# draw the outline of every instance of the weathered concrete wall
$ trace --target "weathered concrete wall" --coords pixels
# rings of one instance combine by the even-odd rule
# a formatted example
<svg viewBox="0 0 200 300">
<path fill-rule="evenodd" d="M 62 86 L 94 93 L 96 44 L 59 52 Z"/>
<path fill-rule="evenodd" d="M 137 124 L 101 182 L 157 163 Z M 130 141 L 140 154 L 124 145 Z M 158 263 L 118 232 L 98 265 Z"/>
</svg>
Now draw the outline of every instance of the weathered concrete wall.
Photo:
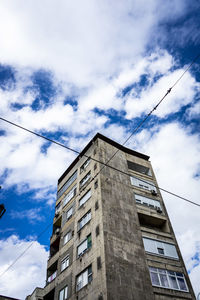
<svg viewBox="0 0 200 300">
<path fill-rule="evenodd" d="M 148 270 L 146 263 L 144 248 L 142 243 L 141 230 L 140 232 L 136 206 L 133 200 L 133 194 L 131 188 L 127 187 L 130 185 L 130 179 L 129 177 L 109 168 L 103 168 L 101 175 L 101 185 L 103 209 L 103 229 L 105 237 L 106 276 L 107 282 L 107 292 L 109 300 L 115 299 L 124 300 L 149 300 L 154 299 L 153 291 Z M 127 172 L 127 166 L 125 154 L 119 151 L 110 163 L 114 167 Z M 107 161 L 109 157 L 111 157 L 115 149 L 102 141 L 101 157 Z"/>
</svg>

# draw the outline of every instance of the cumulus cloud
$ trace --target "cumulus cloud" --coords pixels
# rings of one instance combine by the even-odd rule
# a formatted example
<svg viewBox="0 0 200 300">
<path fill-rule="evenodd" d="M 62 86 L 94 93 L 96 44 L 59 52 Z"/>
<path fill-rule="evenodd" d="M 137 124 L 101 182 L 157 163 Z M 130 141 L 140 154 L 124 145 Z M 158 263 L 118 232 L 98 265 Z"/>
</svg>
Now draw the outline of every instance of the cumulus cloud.
<svg viewBox="0 0 200 300">
<path fill-rule="evenodd" d="M 143 0 L 131 2 L 131 1 L 122 4 L 115 1 L 100 1 L 102 2 L 88 0 L 81 3 L 74 1 L 73 2 L 59 1 L 52 0 L 50 6 L 47 0 L 41 5 L 40 1 L 31 1 L 25 2 L 21 0 L 11 2 L 5 1 L 1 1 L 0 8 L 1 12 L 0 29 L 0 38 L 1 42 L 0 59 L 2 63 L 18 66 L 27 66 L 37 68 L 43 68 L 55 71 L 59 77 L 66 81 L 75 83 L 78 85 L 91 85 L 104 75 L 108 75 L 113 74 L 130 64 L 130 62 L 138 58 L 151 38 L 161 20 L 166 18 L 166 11 L 171 18 L 175 18 L 183 14 L 186 8 L 184 1 L 167 1 L 161 8 L 159 1 L 152 0 L 147 3 Z"/>
<path fill-rule="evenodd" d="M 24 210 L 20 211 L 12 210 L 10 213 L 11 218 L 14 219 L 27 219 L 30 223 L 34 223 L 39 221 L 39 222 L 43 220 L 44 219 L 41 214 L 41 208 L 36 208 L 32 209 Z"/>
<path fill-rule="evenodd" d="M 13 235 L 8 238 L 4 240 L 0 240 L 0 273 L 2 274 L 15 259 L 28 247 L 32 244 L 28 251 L 22 257 L 7 271 L 4 274 L 1 278 L 0 295 L 6 295 L 12 297 L 18 297 L 23 299 L 34 290 L 36 286 L 44 287 L 45 282 L 46 266 L 46 262 L 48 258 L 48 251 L 45 250 L 44 246 L 35 241 L 20 240 L 18 236 Z"/>
</svg>

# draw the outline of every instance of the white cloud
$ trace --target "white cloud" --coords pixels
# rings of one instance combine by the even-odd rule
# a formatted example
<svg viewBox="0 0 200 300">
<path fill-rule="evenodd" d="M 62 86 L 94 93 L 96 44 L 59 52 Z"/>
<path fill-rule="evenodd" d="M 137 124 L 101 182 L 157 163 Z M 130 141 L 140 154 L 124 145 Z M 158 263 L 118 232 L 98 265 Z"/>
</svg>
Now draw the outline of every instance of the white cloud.
<svg viewBox="0 0 200 300">
<path fill-rule="evenodd" d="M 200 113 L 200 101 L 196 102 L 193 106 L 189 108 L 187 112 L 188 116 L 189 119 L 194 118 L 195 118 L 199 117 Z"/>
<path fill-rule="evenodd" d="M 17 262 L 7 271 L 5 273 L 1 278 L 0 294 L 12 297 L 18 297 L 23 299 L 34 290 L 36 286 L 44 286 L 45 282 L 46 268 L 46 264 L 48 257 L 48 253 L 45 249 L 44 246 L 35 241 L 20 240 L 17 236 L 13 235 L 5 240 L 0 240 L 0 274 L 2 274 L 15 259 L 28 247 L 33 243 L 33 244 Z"/>
<path fill-rule="evenodd" d="M 185 69 L 180 69 L 173 71 L 169 71 L 151 86 L 145 86 L 140 94 L 134 93 L 127 99 L 126 103 L 125 108 L 127 115 L 126 117 L 129 119 L 139 116 L 143 113 L 147 113 L 150 112 L 166 93 L 169 88 L 176 82 L 183 73 Z M 165 117 L 171 113 L 175 113 L 180 111 L 181 107 L 190 103 L 191 103 L 197 91 L 197 84 L 194 78 L 187 72 L 182 79 L 171 91 L 160 105 L 158 109 L 154 111 L 154 114 L 161 118 Z"/>
<path fill-rule="evenodd" d="M 34 208 L 32 209 L 24 210 L 20 211 L 12 210 L 10 213 L 11 218 L 14 219 L 27 219 L 30 223 L 34 223 L 40 221 L 42 221 L 44 219 L 41 213 L 41 208 Z"/>
<path fill-rule="evenodd" d="M 152 0 L 147 2 L 143 0 L 131 2 L 131 1 L 122 4 L 115 1 L 95 1 L 87 0 L 82 3 L 76 1 L 70 2 L 62 0 L 58 3 L 54 0 L 49 1 L 44 0 L 42 6 L 40 1 L 31 1 L 25 2 L 21 0 L 9 2 L 4 0 L 0 5 L 1 16 L 0 21 L 0 38 L 1 44 L 0 55 L 0 59 L 2 63 L 20 66 L 29 66 L 35 68 L 44 68 L 53 70 L 58 75 L 66 81 L 75 83 L 79 85 L 91 85 L 104 75 L 109 76 L 129 65 L 139 57 L 155 32 L 160 20 L 166 17 L 166 11 L 168 17 L 172 18 L 182 14 L 185 10 L 184 1 L 168 1 L 161 8 L 159 1 Z M 171 10 L 173 5 L 173 15 Z"/>
</svg>

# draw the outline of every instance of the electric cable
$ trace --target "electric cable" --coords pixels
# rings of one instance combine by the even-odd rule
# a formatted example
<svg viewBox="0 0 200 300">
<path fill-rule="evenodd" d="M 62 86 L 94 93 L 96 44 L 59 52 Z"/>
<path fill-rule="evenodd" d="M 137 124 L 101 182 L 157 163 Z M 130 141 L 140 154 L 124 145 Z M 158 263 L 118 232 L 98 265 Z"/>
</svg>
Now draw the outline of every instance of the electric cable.
<svg viewBox="0 0 200 300">
<path fill-rule="evenodd" d="M 200 56 L 200 52 L 193 60 L 185 70 L 182 74 L 175 82 L 167 91 L 165 94 L 153 108 L 136 127 L 132 132 L 126 139 L 122 144 L 124 146 L 130 139 L 142 126 L 151 115 L 158 107 L 163 101 L 166 97 L 171 91 L 178 83 L 182 78 L 185 74 L 198 59 Z M 119 149 L 118 148 L 108 160 L 106 163 L 106 165 L 112 160 L 117 153 L 118 153 Z M 105 166 L 105 165 L 101 168 L 103 169 Z M 101 171 L 102 170 L 98 171 L 101 172 Z"/>
<path fill-rule="evenodd" d="M 182 78 L 200 56 L 200 54 L 198 54 L 188 67 L 186 69 L 183 73 L 176 81 L 167 91 L 166 93 L 160 100 L 156 105 L 146 116 L 138 125 L 132 132 L 124 142 L 122 145 L 125 145 L 129 139 L 133 136 L 146 121 L 162 102 L 175 86 Z M 33 131 L 28 129 L 8 120 L 1 117 L 0 118 L 1 120 L 35 135 L 48 141 L 56 144 L 61 147 L 63 147 L 77 154 L 78 154 L 82 153 L 78 151 L 60 143 L 46 137 Z M 110 157 L 106 163 L 104 163 L 84 154 L 83 156 L 84 156 L 102 164 L 103 166 L 100 170 L 91 180 L 92 181 L 103 169 L 106 166 L 116 170 L 117 171 L 125 174 L 129 176 L 131 175 L 127 173 L 120 170 L 109 165 L 108 164 L 118 152 L 119 150 L 118 148 L 117 151 Z M 13 263 L 8 266 L 8 267 L 0 276 L 1 277 L 23 256 L 34 243 L 36 241 L 33 241 L 14 261 Z M 200 206 L 200 204 L 199 204 L 176 194 L 160 187 L 156 186 L 158 188 L 163 191 L 181 199 L 187 202 L 197 206 Z M 40 234 L 38 237 L 39 238 L 52 224 L 49 224 Z M 140 180 L 144 182 L 149 184 L 149 182 L 144 181 L 146 180 L 141 180 L 141 177 Z"/>
<path fill-rule="evenodd" d="M 66 149 L 74 152 L 78 154 L 80 154 L 82 153 L 69 147 L 65 145 L 48 138 L 44 136 L 19 125 L 1 117 L 0 116 L 0 120 L 2 120 L 8 123 L 35 135 L 58 145 L 59 146 L 61 146 Z M 110 168 L 121 173 L 130 177 L 130 174 L 112 166 L 107 164 L 107 162 L 105 163 L 85 154 L 81 155 L 83 156 L 101 164 L 102 165 Z M 195 205 L 200 206 L 199 204 L 176 194 L 165 189 L 157 185 L 157 188 L 164 191 L 165 192 L 170 194 L 183 200 Z M 101 171 L 102 171 L 103 167 L 100 170 L 91 180 L 92 181 L 98 176 Z M 145 183 L 152 184 L 148 182 L 144 181 L 146 180 L 141 180 Z M 111 158 L 112 158 L 115 156 L 113 155 Z M 117 150 L 115 153 L 116 154 Z"/>
</svg>

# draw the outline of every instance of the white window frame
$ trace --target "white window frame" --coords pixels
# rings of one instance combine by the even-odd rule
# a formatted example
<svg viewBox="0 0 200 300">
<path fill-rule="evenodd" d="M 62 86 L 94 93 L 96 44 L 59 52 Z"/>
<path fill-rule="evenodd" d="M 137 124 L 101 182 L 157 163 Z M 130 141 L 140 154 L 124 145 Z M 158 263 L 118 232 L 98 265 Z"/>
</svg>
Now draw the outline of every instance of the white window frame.
<svg viewBox="0 0 200 300">
<path fill-rule="evenodd" d="M 139 188 L 141 188 L 145 190 L 147 190 L 151 192 L 154 191 L 156 194 L 157 192 L 157 190 L 154 183 L 146 180 L 146 179 L 144 180 L 134 176 L 130 176 L 131 184 Z"/>
<path fill-rule="evenodd" d="M 72 217 L 73 213 L 73 206 L 69 208 L 66 213 L 66 219 L 68 220 Z"/>
<path fill-rule="evenodd" d="M 67 193 L 63 199 L 63 207 L 68 203 L 69 203 L 72 198 L 76 195 L 76 191 L 77 185 L 74 185 L 72 189 Z"/>
<path fill-rule="evenodd" d="M 83 255 L 87 250 L 91 248 L 92 245 L 91 234 L 89 234 L 86 239 L 79 244 L 77 248 L 77 256 L 79 257 Z M 91 240 L 91 244 L 89 244 L 89 240 Z"/>
<path fill-rule="evenodd" d="M 91 158 L 89 157 L 82 165 L 80 168 L 80 173 L 82 173 L 87 167 L 90 163 L 91 162 Z"/>
<path fill-rule="evenodd" d="M 78 222 L 78 231 L 80 231 L 91 219 L 91 210 L 89 210 Z M 83 225 L 80 223 L 83 222 Z"/>
<path fill-rule="evenodd" d="M 178 290 L 178 291 L 187 292 L 189 291 L 187 285 L 184 275 L 180 272 L 166 270 L 152 267 L 149 267 L 149 269 L 151 280 L 153 286 L 158 287 L 169 289 Z M 152 274 L 156 275 L 159 282 L 159 284 L 157 284 L 153 283 L 153 276 Z M 181 289 L 179 281 L 181 280 L 183 281 L 186 288 L 187 289 Z M 171 278 L 175 279 L 175 282 L 177 286 L 177 288 L 173 287 L 170 279 Z M 165 277 L 166 282 L 168 286 L 163 285 L 162 281 L 163 282 L 164 281 L 163 277 Z"/>
<path fill-rule="evenodd" d="M 63 238 L 63 245 L 64 245 L 70 241 L 72 237 L 72 231 L 70 231 L 66 233 Z"/>
<path fill-rule="evenodd" d="M 145 251 L 152 254 L 157 255 L 164 257 L 170 258 L 178 260 L 179 259 L 177 251 L 175 245 L 173 244 L 158 240 L 149 238 L 150 237 L 143 237 L 143 240 Z M 163 254 L 159 253 L 159 249 L 161 249 L 163 250 Z"/>
<path fill-rule="evenodd" d="M 92 266 L 90 265 L 89 267 L 78 275 L 76 281 L 76 291 L 78 291 L 88 284 L 90 281 L 91 283 L 92 277 Z"/>
<path fill-rule="evenodd" d="M 69 255 L 67 255 L 61 262 L 61 272 L 67 268 L 69 267 Z"/>
<path fill-rule="evenodd" d="M 60 290 L 59 295 L 59 300 L 64 300 L 68 298 L 68 286 L 65 286 L 64 288 Z"/>
<path fill-rule="evenodd" d="M 89 171 L 84 178 L 80 181 L 79 186 L 80 184 L 80 188 L 82 188 L 88 181 L 91 177 L 91 171 Z"/>
<path fill-rule="evenodd" d="M 57 199 L 61 197 L 61 196 L 68 188 L 77 178 L 77 169 L 72 175 L 65 183 L 57 193 Z"/>
<path fill-rule="evenodd" d="M 82 207 L 91 197 L 91 189 L 87 191 L 81 199 L 79 199 L 79 207 Z"/>
<path fill-rule="evenodd" d="M 162 209 L 161 206 L 160 202 L 157 200 L 155 200 L 145 196 L 137 194 L 135 194 L 135 200 L 137 204 L 148 205 L 146 206 L 152 207 L 156 209 L 158 209 L 156 208 Z"/>
</svg>

